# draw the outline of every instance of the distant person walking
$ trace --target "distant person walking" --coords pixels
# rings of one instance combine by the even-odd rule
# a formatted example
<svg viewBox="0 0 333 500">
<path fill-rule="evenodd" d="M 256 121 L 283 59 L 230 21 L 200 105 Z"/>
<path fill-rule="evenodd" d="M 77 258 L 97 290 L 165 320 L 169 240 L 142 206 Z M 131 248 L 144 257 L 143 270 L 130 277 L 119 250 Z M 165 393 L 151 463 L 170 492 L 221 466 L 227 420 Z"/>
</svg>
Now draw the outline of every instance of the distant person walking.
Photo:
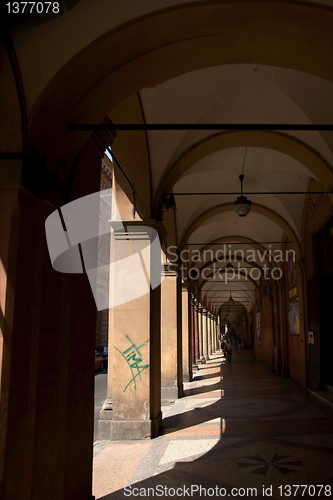
<svg viewBox="0 0 333 500">
<path fill-rule="evenodd" d="M 227 363 L 231 363 L 232 352 L 233 348 L 230 337 L 229 339 L 228 337 L 226 344 L 225 343 L 226 357 Z"/>
</svg>

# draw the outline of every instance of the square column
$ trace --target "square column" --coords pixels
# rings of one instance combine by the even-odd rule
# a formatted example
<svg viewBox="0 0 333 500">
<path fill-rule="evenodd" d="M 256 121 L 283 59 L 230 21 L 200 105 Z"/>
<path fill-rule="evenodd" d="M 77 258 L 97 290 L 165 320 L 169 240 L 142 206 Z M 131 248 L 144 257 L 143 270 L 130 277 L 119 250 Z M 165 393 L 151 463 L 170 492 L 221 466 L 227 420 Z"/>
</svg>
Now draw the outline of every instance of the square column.
<svg viewBox="0 0 333 500">
<path fill-rule="evenodd" d="M 183 357 L 183 381 L 192 381 L 192 365 L 193 361 L 192 356 L 192 342 L 191 319 L 191 296 L 189 292 L 189 283 L 182 283 L 182 345 L 183 349 L 182 353 Z"/>
<path fill-rule="evenodd" d="M 216 329 L 216 317 L 214 313 L 212 316 L 212 328 L 213 346 L 213 352 L 215 353 L 217 350 L 217 346 Z"/>
<path fill-rule="evenodd" d="M 178 278 L 176 270 L 170 265 L 162 265 L 162 275 L 163 279 L 161 287 L 161 385 L 161 394 L 164 404 L 169 403 L 182 396 L 183 387 L 182 376 L 182 347 L 181 314 L 178 314 L 180 307 L 181 295 L 181 289 L 178 293 Z"/>
<path fill-rule="evenodd" d="M 214 324 L 214 315 L 215 314 L 211 313 L 211 331 L 212 353 L 215 353 L 216 349 L 215 337 Z"/>
<path fill-rule="evenodd" d="M 204 362 L 205 363 L 208 357 L 208 344 L 207 325 L 207 310 L 203 308 L 202 311 L 202 362 Z"/>
<path fill-rule="evenodd" d="M 193 369 L 197 369 L 197 364 L 200 358 L 199 357 L 199 340 L 198 319 L 198 308 L 193 298 L 191 305 L 192 313 L 192 340 L 193 344 L 192 347 L 193 365 Z"/>
<path fill-rule="evenodd" d="M 202 362 L 203 354 L 203 321 L 202 306 L 199 305 L 197 309 L 198 321 L 198 334 L 199 346 L 198 344 L 199 350 L 199 357 L 198 361 L 201 362 Z"/>
<path fill-rule="evenodd" d="M 211 312 L 208 311 L 207 314 L 207 340 L 208 358 L 212 353 L 212 316 Z"/>
<path fill-rule="evenodd" d="M 120 223 L 112 221 L 113 231 L 111 235 L 110 311 L 109 322 L 109 360 L 108 383 L 108 400 L 100 413 L 99 428 L 99 439 L 125 440 L 151 438 L 157 436 L 161 427 L 161 371 L 160 334 L 160 300 L 161 290 L 160 283 L 161 250 L 154 224 L 149 225 L 149 221 L 124 221 Z"/>
<path fill-rule="evenodd" d="M 218 316 L 214 315 L 214 319 L 213 323 L 214 327 L 214 334 L 215 348 L 215 352 L 219 349 L 219 345 L 217 331 L 217 317 Z"/>
</svg>

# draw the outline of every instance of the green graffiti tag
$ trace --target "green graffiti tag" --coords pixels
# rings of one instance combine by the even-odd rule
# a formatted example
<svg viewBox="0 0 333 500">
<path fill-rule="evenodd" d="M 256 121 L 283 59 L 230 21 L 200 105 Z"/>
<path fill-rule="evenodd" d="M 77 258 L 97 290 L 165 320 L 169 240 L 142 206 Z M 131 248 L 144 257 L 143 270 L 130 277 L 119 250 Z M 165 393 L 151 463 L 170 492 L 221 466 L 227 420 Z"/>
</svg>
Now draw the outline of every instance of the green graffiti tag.
<svg viewBox="0 0 333 500">
<path fill-rule="evenodd" d="M 124 389 L 123 391 L 124 393 L 131 383 L 135 384 L 134 385 L 134 389 L 136 390 L 136 378 L 139 377 L 142 381 L 141 374 L 142 372 L 149 367 L 149 364 L 143 364 L 143 357 L 140 351 L 149 341 L 149 339 L 139 346 L 138 346 L 132 341 L 127 334 L 126 337 L 130 343 L 130 347 L 123 351 L 121 351 L 115 346 L 113 346 L 123 357 L 127 363 L 131 371 L 132 377 L 131 379 Z"/>
</svg>

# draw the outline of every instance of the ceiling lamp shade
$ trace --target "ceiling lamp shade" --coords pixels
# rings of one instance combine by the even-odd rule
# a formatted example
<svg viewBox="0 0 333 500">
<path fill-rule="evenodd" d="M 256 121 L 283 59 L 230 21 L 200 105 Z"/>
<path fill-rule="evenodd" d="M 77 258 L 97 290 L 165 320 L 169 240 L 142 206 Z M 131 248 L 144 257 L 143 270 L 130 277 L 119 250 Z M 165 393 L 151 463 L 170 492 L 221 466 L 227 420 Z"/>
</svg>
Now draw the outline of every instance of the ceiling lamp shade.
<svg viewBox="0 0 333 500">
<path fill-rule="evenodd" d="M 239 177 L 241 184 L 241 194 L 236 200 L 234 203 L 234 209 L 236 213 L 238 216 L 243 217 L 247 216 L 250 211 L 252 203 L 251 201 L 247 199 L 247 197 L 243 195 L 243 183 L 244 175 L 240 175 Z"/>
</svg>

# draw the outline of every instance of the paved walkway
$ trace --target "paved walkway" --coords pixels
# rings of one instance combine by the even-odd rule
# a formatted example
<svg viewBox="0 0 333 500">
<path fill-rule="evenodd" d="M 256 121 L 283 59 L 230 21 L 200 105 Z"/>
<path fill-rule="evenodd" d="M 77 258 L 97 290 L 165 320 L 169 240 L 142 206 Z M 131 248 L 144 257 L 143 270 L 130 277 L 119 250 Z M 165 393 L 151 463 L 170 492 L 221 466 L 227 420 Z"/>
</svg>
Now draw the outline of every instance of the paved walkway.
<svg viewBox="0 0 333 500">
<path fill-rule="evenodd" d="M 235 353 L 229 366 L 219 353 L 198 371 L 193 382 L 185 384 L 185 397 L 176 401 L 174 405 L 163 409 L 163 435 L 153 440 L 146 441 L 101 443 L 94 460 L 94 492 L 96 499 L 111 500 L 131 498 L 130 494 L 139 498 L 219 498 L 227 496 L 234 498 L 317 498 L 326 499 L 332 497 L 333 485 L 333 420 L 311 403 L 303 391 L 291 381 L 272 374 L 260 363 L 255 363 L 244 353 Z"/>
</svg>

